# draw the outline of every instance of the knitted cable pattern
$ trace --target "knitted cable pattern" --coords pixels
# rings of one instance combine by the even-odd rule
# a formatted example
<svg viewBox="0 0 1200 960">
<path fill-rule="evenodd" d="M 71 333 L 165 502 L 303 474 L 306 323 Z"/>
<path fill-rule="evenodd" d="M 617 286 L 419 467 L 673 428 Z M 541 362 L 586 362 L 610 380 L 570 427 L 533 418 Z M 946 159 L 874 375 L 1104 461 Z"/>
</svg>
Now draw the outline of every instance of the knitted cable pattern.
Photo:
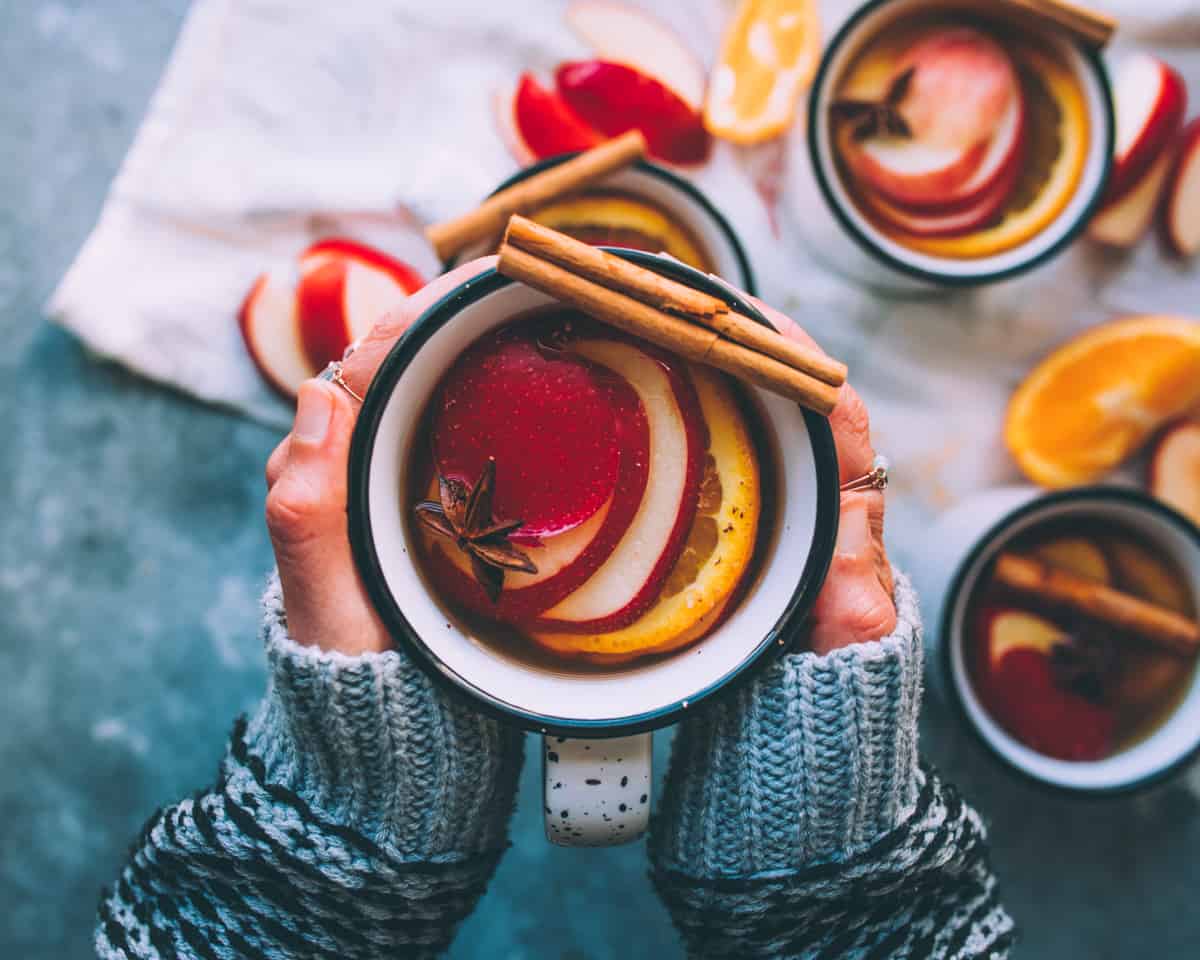
<svg viewBox="0 0 1200 960">
<path fill-rule="evenodd" d="M 433 957 L 446 948 L 458 923 L 474 909 L 504 849 L 522 758 L 522 735 L 445 699 L 410 660 L 399 652 L 349 657 L 298 646 L 288 637 L 277 579 L 264 596 L 264 633 L 271 673 L 267 696 L 253 720 L 238 720 L 214 787 L 156 813 L 144 827 L 114 888 L 102 894 L 95 945 L 100 958 L 189 958 L 255 960 L 324 957 Z"/>
<path fill-rule="evenodd" d="M 1005 958 L 1014 936 L 1013 923 L 1000 903 L 987 858 L 986 831 L 976 812 L 918 762 L 916 725 L 921 695 L 922 645 L 917 599 L 906 577 L 896 575 L 897 628 L 891 636 L 819 657 L 809 653 L 785 655 L 733 696 L 699 712 L 679 727 L 659 815 L 652 826 L 650 845 L 653 878 L 692 956 L 752 958 Z"/>
</svg>

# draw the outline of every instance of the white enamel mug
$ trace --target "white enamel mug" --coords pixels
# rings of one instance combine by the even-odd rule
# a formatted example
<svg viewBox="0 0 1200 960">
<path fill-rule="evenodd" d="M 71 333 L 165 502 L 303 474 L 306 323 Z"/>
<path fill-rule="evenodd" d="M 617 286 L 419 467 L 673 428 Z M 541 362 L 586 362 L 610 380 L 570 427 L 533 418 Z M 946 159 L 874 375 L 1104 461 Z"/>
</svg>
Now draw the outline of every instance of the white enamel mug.
<svg viewBox="0 0 1200 960">
<path fill-rule="evenodd" d="M 1078 80 L 1086 106 L 1090 137 L 1081 175 L 1068 202 L 1051 223 L 1021 244 L 988 257 L 954 258 L 915 251 L 893 239 L 865 217 L 851 197 L 837 167 L 829 113 L 842 77 L 866 44 L 892 24 L 933 12 L 955 15 L 1005 17 L 1013 17 L 1012 7 L 1001 0 L 987 6 L 971 0 L 870 0 L 853 13 L 826 46 L 807 104 L 807 136 L 790 145 L 783 220 L 812 254 L 843 275 L 866 286 L 895 293 L 920 293 L 948 287 L 971 286 L 998 281 L 1027 271 L 1057 255 L 1081 232 L 1100 200 L 1111 162 L 1115 126 L 1108 74 L 1097 53 L 1059 31 L 1047 28 L 1040 37 L 1054 48 Z"/>
<path fill-rule="evenodd" d="M 839 501 L 836 452 L 827 420 L 776 396 L 753 391 L 773 440 L 776 465 L 776 516 L 757 575 L 737 609 L 706 638 L 674 655 L 610 670 L 535 662 L 508 654 L 480 638 L 433 595 L 414 560 L 403 490 L 422 413 L 443 374 L 471 343 L 515 317 L 552 302 L 548 297 L 490 270 L 465 282 L 424 313 L 390 352 L 366 394 L 352 441 L 349 471 L 349 530 L 356 563 L 374 605 L 395 639 L 449 691 L 501 719 L 544 734 L 546 835 L 553 842 L 566 845 L 606 845 L 634 840 L 645 830 L 650 810 L 651 757 L 650 730 L 673 722 L 784 648 L 798 632 L 824 580 L 836 541 Z M 714 280 L 667 257 L 617 250 L 622 256 L 725 299 L 737 310 L 762 321 L 755 307 Z"/>
<path fill-rule="evenodd" d="M 969 603 L 977 584 L 997 554 L 1015 538 L 1036 525 L 1070 518 L 1099 534 L 1114 528 L 1129 530 L 1155 546 L 1187 575 L 1193 596 L 1200 599 L 1200 529 L 1176 511 L 1136 489 L 1112 486 L 1081 487 L 1051 494 L 1027 485 L 988 490 L 966 499 L 945 513 L 930 531 L 928 546 L 913 569 L 914 581 L 923 598 L 927 615 L 930 675 L 936 690 L 988 750 L 1011 769 L 1046 785 L 1075 793 L 1100 794 L 1128 792 L 1158 782 L 1184 766 L 1200 749 L 1200 672 L 1194 670 L 1188 689 L 1168 719 L 1146 739 L 1103 760 L 1086 762 L 1063 761 L 1034 751 L 1009 734 L 986 710 L 969 677 L 965 647 Z"/>
</svg>

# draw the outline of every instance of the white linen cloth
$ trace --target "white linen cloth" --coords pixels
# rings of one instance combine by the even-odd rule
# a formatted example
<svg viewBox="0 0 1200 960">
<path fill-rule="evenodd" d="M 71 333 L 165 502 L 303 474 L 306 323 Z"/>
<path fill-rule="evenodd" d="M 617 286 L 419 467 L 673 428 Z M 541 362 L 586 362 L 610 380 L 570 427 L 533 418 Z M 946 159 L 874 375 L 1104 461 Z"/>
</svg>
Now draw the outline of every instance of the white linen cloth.
<svg viewBox="0 0 1200 960">
<path fill-rule="evenodd" d="M 238 305 L 258 272 L 288 264 L 313 237 L 341 231 L 378 245 L 432 276 L 438 268 L 419 227 L 469 208 L 516 168 L 496 129 L 494 101 L 526 69 L 549 71 L 562 59 L 589 55 L 564 25 L 562 1 L 342 0 L 334 5 L 291 0 L 195 0 L 149 112 L 110 191 L 99 222 L 52 298 L 48 312 L 97 353 L 202 398 L 285 428 L 291 410 L 263 384 L 243 348 L 235 320 Z M 965 493 L 1017 475 L 998 441 L 1003 407 L 1013 385 L 1047 347 L 1080 327 L 1121 311 L 1200 313 L 1200 265 L 1181 266 L 1163 255 L 1151 237 L 1128 259 L 1105 255 L 1081 242 L 1050 265 L 1024 278 L 976 291 L 915 299 L 886 299 L 837 276 L 789 238 L 788 222 L 805 216 L 785 194 L 778 205 L 784 241 L 775 237 L 753 182 L 803 144 L 798 123 L 789 147 L 741 151 L 721 144 L 707 166 L 691 175 L 733 222 L 749 251 L 764 299 L 789 311 L 852 370 L 852 379 L 872 410 L 875 444 L 893 461 L 892 539 L 902 560 L 906 544 L 916 548 L 931 516 Z M 1200 10 L 1194 0 L 1107 0 L 1096 4 L 1123 18 L 1121 43 L 1148 45 L 1182 71 L 1200 101 Z M 645 4 L 673 26 L 706 63 L 712 62 L 732 2 L 680 2 Z M 821 9 L 827 38 L 857 3 L 825 0 Z"/>
</svg>

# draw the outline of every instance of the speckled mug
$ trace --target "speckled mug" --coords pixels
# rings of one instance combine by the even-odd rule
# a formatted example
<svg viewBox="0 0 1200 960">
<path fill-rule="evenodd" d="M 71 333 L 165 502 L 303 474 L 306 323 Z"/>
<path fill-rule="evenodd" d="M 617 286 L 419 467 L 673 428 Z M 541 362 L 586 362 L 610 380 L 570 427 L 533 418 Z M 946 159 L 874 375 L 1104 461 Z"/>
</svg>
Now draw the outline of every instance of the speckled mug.
<svg viewBox="0 0 1200 960">
<path fill-rule="evenodd" d="M 449 691 L 484 711 L 544 735 L 546 833 L 554 844 L 594 846 L 632 841 L 645 830 L 650 808 L 651 730 L 676 721 L 686 712 L 742 678 L 795 635 L 824 581 L 836 540 L 839 501 L 836 453 L 828 420 L 779 397 L 751 390 L 774 438 L 777 492 L 776 519 L 757 575 L 737 609 L 703 640 L 673 655 L 608 671 L 554 669 L 502 652 L 448 612 L 432 592 L 415 561 L 401 491 L 406 489 L 411 450 L 424 408 L 442 376 L 471 343 L 520 314 L 552 303 L 549 297 L 490 270 L 466 281 L 427 310 L 391 350 L 366 394 L 352 441 L 349 469 L 349 531 L 356 564 L 374 606 L 397 641 Z M 719 297 L 744 314 L 767 322 L 752 304 L 713 278 L 665 257 L 621 249 L 619 255 Z"/>
</svg>

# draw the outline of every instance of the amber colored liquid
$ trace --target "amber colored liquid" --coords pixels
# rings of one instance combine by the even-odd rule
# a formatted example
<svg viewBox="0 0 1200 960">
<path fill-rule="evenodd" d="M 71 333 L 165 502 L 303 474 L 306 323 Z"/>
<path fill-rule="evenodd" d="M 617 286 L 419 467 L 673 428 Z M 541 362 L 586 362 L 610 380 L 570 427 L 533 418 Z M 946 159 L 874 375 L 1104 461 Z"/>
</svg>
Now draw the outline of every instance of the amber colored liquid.
<svg viewBox="0 0 1200 960">
<path fill-rule="evenodd" d="M 1196 600 L 1187 577 L 1165 550 L 1135 532 L 1115 525 L 1106 519 L 1082 517 L 1048 522 L 1026 532 L 1006 545 L 1006 550 L 1037 555 L 1038 547 L 1063 538 L 1082 538 L 1097 545 L 1106 558 L 1112 587 L 1192 618 L 1196 615 Z M 1112 753 L 1118 753 L 1148 738 L 1171 716 L 1189 687 L 1196 668 L 1196 657 L 1186 658 L 1157 650 L 1133 636 L 1113 634 L 1111 645 L 1113 660 L 1106 670 L 1099 703 L 1115 709 L 1116 722 Z M 982 698 L 988 638 L 979 633 L 980 610 L 997 606 L 1027 610 L 1051 621 L 1064 630 L 1085 636 L 1089 626 L 1077 619 L 1006 591 L 985 577 L 978 584 L 968 606 L 966 648 L 969 675 Z"/>
<path fill-rule="evenodd" d="M 441 595 L 427 572 L 429 543 L 418 531 L 409 511 L 405 510 L 407 541 L 412 546 L 426 587 L 447 615 L 448 625 L 453 624 L 472 642 L 480 644 L 507 660 L 541 671 L 564 677 L 624 674 L 643 669 L 692 647 L 617 664 L 602 664 L 557 654 L 531 641 L 516 627 L 495 621 L 463 608 Z M 731 383 L 755 446 L 759 468 L 761 509 L 752 559 L 724 612 L 708 632 L 716 629 L 733 613 L 761 576 L 765 558 L 770 554 L 778 534 L 777 512 L 780 483 L 776 438 L 769 421 L 757 402 L 740 384 Z M 410 454 L 405 503 L 410 504 L 426 498 L 434 475 L 427 414 L 415 436 Z M 549 317 L 557 311 L 553 308 L 532 311 L 514 319 L 513 323 Z"/>
</svg>

